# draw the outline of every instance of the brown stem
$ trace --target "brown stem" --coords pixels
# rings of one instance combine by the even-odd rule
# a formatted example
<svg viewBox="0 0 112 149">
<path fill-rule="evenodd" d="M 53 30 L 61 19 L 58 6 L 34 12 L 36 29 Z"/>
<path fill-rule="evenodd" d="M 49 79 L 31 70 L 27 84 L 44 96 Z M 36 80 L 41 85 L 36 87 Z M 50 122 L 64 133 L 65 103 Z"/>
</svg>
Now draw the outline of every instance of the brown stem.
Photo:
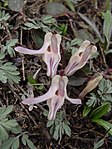
<svg viewBox="0 0 112 149">
<path fill-rule="evenodd" d="M 11 41 L 12 37 L 11 34 L 7 25 L 4 21 L 3 23 L 3 27 L 4 26 L 8 35 Z"/>
</svg>

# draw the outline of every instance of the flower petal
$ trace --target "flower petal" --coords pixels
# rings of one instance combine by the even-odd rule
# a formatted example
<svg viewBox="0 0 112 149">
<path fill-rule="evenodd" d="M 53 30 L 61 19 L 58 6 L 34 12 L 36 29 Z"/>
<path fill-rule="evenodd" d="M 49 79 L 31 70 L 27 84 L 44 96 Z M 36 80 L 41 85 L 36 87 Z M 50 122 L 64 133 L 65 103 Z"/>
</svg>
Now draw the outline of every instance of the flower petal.
<svg viewBox="0 0 112 149">
<path fill-rule="evenodd" d="M 22 103 L 27 105 L 31 105 L 40 103 L 52 97 L 53 95 L 54 94 L 50 91 L 52 90 L 49 91 L 45 94 L 41 96 L 34 98 L 30 98 L 30 97 L 26 99 L 23 100 Z"/>
<path fill-rule="evenodd" d="M 82 104 L 82 103 L 81 99 L 77 99 L 69 98 L 66 94 L 66 99 L 72 103 L 75 104 Z"/>
<path fill-rule="evenodd" d="M 47 101 L 48 107 L 49 105 L 49 110 L 48 119 L 50 120 L 54 120 L 56 116 L 56 113 L 61 107 L 64 103 L 64 99 L 66 98 L 59 96 L 55 95 L 55 96 Z"/>
<path fill-rule="evenodd" d="M 54 77 L 52 76 L 56 75 L 57 72 L 57 68 L 59 63 L 61 59 L 60 55 L 59 55 L 55 53 L 50 52 L 46 52 L 43 56 L 43 59 L 47 66 L 47 76 Z"/>
<path fill-rule="evenodd" d="M 65 76 L 62 77 L 62 78 L 64 82 L 64 94 L 65 92 L 64 98 L 65 98 L 69 101 L 74 104 L 81 104 L 81 99 L 77 99 L 69 98 L 67 95 L 67 88 L 68 78 Z"/>
<path fill-rule="evenodd" d="M 80 55 L 80 53 L 84 52 L 89 45 L 90 45 L 90 41 L 88 40 L 86 40 L 82 42 L 81 45 L 76 53 L 79 55 Z M 74 52 L 74 54 L 75 54 L 75 53 Z"/>
<path fill-rule="evenodd" d="M 57 75 L 52 79 L 52 83 L 51 86 L 46 94 L 43 95 L 35 98 L 28 98 L 22 101 L 23 105 L 24 104 L 30 105 L 40 103 L 44 101 L 53 97 L 54 97 L 55 94 L 59 87 L 59 76 Z"/>
<path fill-rule="evenodd" d="M 15 50 L 16 51 L 20 53 L 32 55 L 38 54 L 42 54 L 46 52 L 51 43 L 51 41 L 52 33 L 48 32 L 45 36 L 44 39 L 44 43 L 41 49 L 37 50 L 33 50 L 26 48 L 24 48 L 20 46 L 16 47 Z"/>
<path fill-rule="evenodd" d="M 82 58 L 80 62 L 74 69 L 73 71 L 72 69 L 72 74 L 83 67 L 87 62 L 90 58 L 97 50 L 96 46 L 89 46 L 84 52 Z"/>
<path fill-rule="evenodd" d="M 81 44 L 81 47 L 78 49 L 80 50 L 71 56 L 73 57 L 71 57 L 67 66 L 65 69 L 65 75 L 69 76 L 73 75 L 73 73 L 82 68 L 87 62 L 92 55 L 92 54 L 96 52 L 97 50 L 96 46 L 89 45 L 90 43 L 89 41 L 85 41 L 84 43 L 83 41 L 83 48 Z"/>
<path fill-rule="evenodd" d="M 56 53 L 60 53 L 60 48 L 61 40 L 61 36 L 58 34 L 54 34 L 55 35 L 52 35 L 51 41 L 51 45 L 50 49 L 51 47 L 51 52 Z"/>
<path fill-rule="evenodd" d="M 77 52 L 74 53 L 71 57 L 68 64 L 65 69 L 65 75 L 68 75 L 69 77 L 69 71 L 70 71 L 78 65 L 81 60 L 83 53 L 90 44 L 90 41 L 86 40 L 83 42 L 82 43 L 80 47 Z"/>
<path fill-rule="evenodd" d="M 58 34 L 53 34 L 51 38 L 51 44 L 49 48 L 45 54 L 43 55 L 43 59 L 47 66 L 47 76 L 49 76 L 54 77 L 52 76 L 56 75 L 57 71 L 57 68 L 59 63 L 61 59 L 60 50 L 61 36 Z"/>
</svg>

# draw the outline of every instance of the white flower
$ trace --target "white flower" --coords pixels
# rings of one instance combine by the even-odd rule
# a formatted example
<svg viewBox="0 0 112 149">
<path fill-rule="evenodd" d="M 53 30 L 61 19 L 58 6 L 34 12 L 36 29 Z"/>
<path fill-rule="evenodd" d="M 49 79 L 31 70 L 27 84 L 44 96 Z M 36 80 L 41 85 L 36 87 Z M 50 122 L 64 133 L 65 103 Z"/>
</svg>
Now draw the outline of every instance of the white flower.
<svg viewBox="0 0 112 149">
<path fill-rule="evenodd" d="M 60 50 L 61 36 L 58 34 L 53 34 L 50 32 L 49 32 L 45 35 L 44 39 L 44 43 L 41 49 L 37 50 L 33 50 L 26 48 L 22 48 L 24 47 L 19 46 L 15 48 L 16 51 L 24 54 L 34 55 L 41 54 L 43 55 L 43 59 L 47 66 L 47 76 L 53 77 L 57 72 L 57 68 L 59 63 L 61 59 Z"/>
<path fill-rule="evenodd" d="M 90 58 L 97 50 L 96 46 L 91 45 L 90 42 L 91 41 L 85 40 L 81 45 L 77 52 L 74 53 L 71 57 L 68 63 L 68 64 L 65 69 L 64 73 L 66 76 L 70 76 L 78 70 L 82 68 L 87 62 Z"/>
<path fill-rule="evenodd" d="M 41 96 L 34 98 L 28 98 L 23 100 L 22 103 L 24 104 L 31 105 L 35 104 L 40 103 L 47 100 L 47 102 L 49 109 L 48 119 L 50 120 L 54 120 L 56 115 L 56 113 L 58 110 L 58 108 L 59 110 L 64 103 L 65 99 L 65 98 L 69 101 L 74 104 L 81 104 L 81 100 L 79 99 L 74 99 L 70 98 L 67 96 L 67 92 L 66 87 L 67 87 L 68 79 L 66 76 L 55 75 L 52 79 L 52 82 L 50 87 L 47 93 Z"/>
</svg>

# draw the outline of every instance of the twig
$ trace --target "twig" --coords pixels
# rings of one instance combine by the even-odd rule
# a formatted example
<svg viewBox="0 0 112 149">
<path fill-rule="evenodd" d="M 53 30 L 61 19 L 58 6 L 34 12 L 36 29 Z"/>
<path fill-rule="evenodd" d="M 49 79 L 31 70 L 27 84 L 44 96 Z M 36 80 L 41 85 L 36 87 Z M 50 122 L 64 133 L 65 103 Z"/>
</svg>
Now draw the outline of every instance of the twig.
<svg viewBox="0 0 112 149">
<path fill-rule="evenodd" d="M 3 26 L 4 26 L 10 39 L 11 41 L 12 37 L 11 34 L 6 23 L 4 22 L 3 21 Z"/>
<path fill-rule="evenodd" d="M 35 125 L 36 127 L 38 125 L 34 119 L 33 116 L 31 116 L 29 112 L 21 102 L 20 104 L 23 109 L 24 109 L 28 116 L 33 122 Z M 12 86 L 11 86 L 7 84 L 7 85 L 15 96 L 17 98 L 19 98 L 15 101 L 20 100 L 22 100 L 20 98 L 13 89 Z M 15 103 L 14 102 L 14 104 L 15 104 Z"/>
<path fill-rule="evenodd" d="M 24 57 L 22 55 L 22 71 L 23 79 L 25 82 L 25 74 L 24 61 Z"/>
<path fill-rule="evenodd" d="M 20 28 L 20 43 L 22 46 L 22 40 L 23 32 L 22 28 Z"/>
<path fill-rule="evenodd" d="M 36 105 L 43 111 L 45 111 L 45 109 L 39 104 Z M 17 87 L 24 93 L 25 93 L 24 89 L 22 89 L 18 84 Z"/>
<path fill-rule="evenodd" d="M 105 57 L 103 48 L 100 46 L 101 56 L 102 54 L 102 59 L 107 70 L 108 70 L 108 65 L 107 65 Z"/>
</svg>

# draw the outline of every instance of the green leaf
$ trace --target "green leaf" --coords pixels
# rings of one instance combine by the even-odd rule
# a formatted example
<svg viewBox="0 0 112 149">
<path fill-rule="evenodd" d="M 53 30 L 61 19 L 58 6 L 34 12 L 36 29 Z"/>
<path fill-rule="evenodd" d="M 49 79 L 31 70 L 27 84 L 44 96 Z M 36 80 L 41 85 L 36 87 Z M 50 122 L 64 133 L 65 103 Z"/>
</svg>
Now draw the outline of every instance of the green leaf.
<svg viewBox="0 0 112 149">
<path fill-rule="evenodd" d="M 99 140 L 101 141 L 95 142 L 94 147 L 94 149 L 99 149 L 99 147 L 101 147 L 104 143 L 104 139 Z"/>
<path fill-rule="evenodd" d="M 50 134 L 53 135 L 55 127 L 53 124 L 50 129 Z"/>
<path fill-rule="evenodd" d="M 19 73 L 17 70 L 17 67 L 10 62 L 8 62 L 4 64 L 5 65 L 0 66 L 0 70 L 1 68 L 2 72 L 3 70 L 9 82 L 14 83 L 12 82 L 16 83 L 19 83 L 20 79 L 19 75 L 18 77 Z"/>
<path fill-rule="evenodd" d="M 10 128 L 15 127 L 19 124 L 15 121 L 17 120 L 8 120 L 8 121 L 1 124 L 7 129 L 12 129 Z"/>
<path fill-rule="evenodd" d="M 75 11 L 74 6 L 71 0 L 66 0 L 66 2 L 71 11 L 75 12 L 73 11 Z"/>
<path fill-rule="evenodd" d="M 87 106 L 84 106 L 83 115 L 83 117 L 86 117 L 88 115 L 92 108 Z"/>
<path fill-rule="evenodd" d="M 54 123 L 54 120 L 49 121 L 51 120 L 49 120 L 47 123 L 47 127 L 51 127 Z"/>
<path fill-rule="evenodd" d="M 63 123 L 63 128 L 65 132 L 68 136 L 71 136 L 71 130 L 69 126 L 67 124 Z"/>
<path fill-rule="evenodd" d="M 30 149 L 37 149 L 35 145 L 34 145 L 32 141 L 27 138 L 26 140 L 27 144 Z"/>
<path fill-rule="evenodd" d="M 27 28 L 28 26 L 28 29 L 39 29 L 40 27 L 35 21 L 35 25 L 34 23 L 26 23 L 24 24 Z"/>
<path fill-rule="evenodd" d="M 15 134 L 21 133 L 21 127 L 18 125 L 14 127 L 11 127 L 10 131 Z"/>
<path fill-rule="evenodd" d="M 22 141 L 25 146 L 27 142 L 28 147 L 31 149 L 36 149 L 36 147 L 30 139 L 28 139 L 28 135 L 23 135 L 22 140 Z M 26 142 L 25 143 L 25 141 L 26 141 Z"/>
<path fill-rule="evenodd" d="M 96 94 L 92 93 L 89 95 L 91 95 L 90 98 L 86 103 L 87 106 L 90 107 L 95 107 L 95 105 L 97 105 L 100 101 Z"/>
<path fill-rule="evenodd" d="M 0 149 L 10 149 L 10 148 L 12 144 L 15 140 L 15 138 L 9 138 L 9 139 L 3 142 L 3 144 L 2 144 Z"/>
<path fill-rule="evenodd" d="M 41 17 L 41 19 L 42 23 L 46 24 L 46 25 L 54 23 L 56 23 L 56 19 L 55 19 L 50 15 L 45 15 Z"/>
<path fill-rule="evenodd" d="M 2 21 L 7 21 L 10 17 L 9 13 L 5 13 L 5 11 L 1 11 L 3 12 L 0 11 L 0 23 Z"/>
<path fill-rule="evenodd" d="M 47 117 L 49 112 L 46 110 L 44 110 L 43 115 Z"/>
<path fill-rule="evenodd" d="M 104 115 L 107 114 L 108 111 L 110 107 L 110 103 L 104 103 L 104 104 L 100 106 L 94 110 L 92 111 L 91 116 L 92 120 L 98 119 Z"/>
<path fill-rule="evenodd" d="M 95 120 L 91 120 L 94 122 L 106 129 L 106 132 L 107 130 L 109 134 L 112 135 L 112 124 L 102 119 L 93 119 Z"/>
<path fill-rule="evenodd" d="M 44 43 L 43 38 L 45 34 L 42 30 L 31 30 L 31 35 L 33 40 L 35 44 L 37 49 L 40 49 L 42 47 L 43 43 Z"/>
<path fill-rule="evenodd" d="M 112 30 L 112 16 L 111 11 L 107 10 L 106 13 L 103 13 L 104 20 L 103 29 L 103 33 L 105 36 L 108 44 L 107 47 L 107 49 L 110 43 L 110 39 Z"/>
<path fill-rule="evenodd" d="M 19 147 L 19 138 L 16 138 L 11 147 L 11 149 L 18 149 Z"/>
<path fill-rule="evenodd" d="M 96 34 L 98 38 L 99 38 L 102 43 L 104 42 L 100 34 L 100 33 L 97 28 L 95 24 L 89 20 L 86 16 L 80 13 L 78 13 L 81 18 L 91 27 Z"/>
<path fill-rule="evenodd" d="M 60 131 L 60 125 L 58 125 L 60 124 L 56 125 L 55 130 L 53 136 L 54 139 L 57 140 L 58 140 Z"/>
<path fill-rule="evenodd" d="M 79 38 L 76 38 L 72 40 L 71 41 L 66 43 L 66 47 L 67 49 L 72 51 L 72 55 L 74 53 L 78 50 L 76 47 L 76 45 L 80 46 L 80 44 L 81 44 L 83 40 Z M 75 50 L 73 48 L 77 49 L 77 50 L 73 51 Z"/>
<path fill-rule="evenodd" d="M 27 141 L 26 143 L 25 135 L 23 135 L 22 138 L 22 142 L 26 147 Z"/>
<path fill-rule="evenodd" d="M 5 57 L 5 53 L 0 52 L 0 60 L 1 60 Z"/>
<path fill-rule="evenodd" d="M 97 37 L 95 40 L 94 37 L 87 29 L 81 29 L 77 31 L 78 33 L 78 38 L 81 38 L 82 40 L 86 40 L 84 39 L 91 41 L 89 42 L 96 43 L 97 41 Z"/>
<path fill-rule="evenodd" d="M 108 54 L 112 54 L 112 49 L 107 50 L 109 51 L 104 51 L 106 55 Z"/>
<path fill-rule="evenodd" d="M 0 139 L 3 141 L 7 139 L 8 139 L 9 136 L 6 130 L 0 125 Z"/>
<path fill-rule="evenodd" d="M 2 70 L 0 70 L 0 81 L 3 83 L 7 83 L 7 77 L 4 71 Z"/>
<path fill-rule="evenodd" d="M 84 77 L 80 77 L 72 76 L 69 78 L 69 80 L 68 84 L 72 86 L 79 86 L 84 84 L 87 80 L 88 79 Z"/>
<path fill-rule="evenodd" d="M 106 10 L 112 11 L 111 10 L 111 4 L 110 0 L 106 0 Z"/>
<path fill-rule="evenodd" d="M 7 46 L 11 47 L 14 46 L 15 46 L 15 45 L 18 41 L 18 39 L 10 39 L 12 40 L 7 40 L 6 45 Z"/>
<path fill-rule="evenodd" d="M 3 123 L 8 121 L 8 118 L 1 118 L 0 122 L 1 126 L 2 124 Z"/>
<path fill-rule="evenodd" d="M 34 85 L 35 84 L 37 83 L 35 79 L 34 79 L 32 75 L 28 75 L 27 78 L 29 83 Z"/>
<path fill-rule="evenodd" d="M 6 45 L 5 47 L 4 45 L 4 49 L 7 50 L 8 54 L 12 57 L 15 56 L 15 52 L 12 47 L 15 46 L 15 45 L 18 41 L 18 39 L 10 39 L 12 40 L 7 40 Z"/>
<path fill-rule="evenodd" d="M 7 107 L 6 106 L 0 107 L 0 116 L 1 118 L 5 118 L 11 111 L 12 113 L 13 107 L 13 105 L 11 105 Z"/>
</svg>

